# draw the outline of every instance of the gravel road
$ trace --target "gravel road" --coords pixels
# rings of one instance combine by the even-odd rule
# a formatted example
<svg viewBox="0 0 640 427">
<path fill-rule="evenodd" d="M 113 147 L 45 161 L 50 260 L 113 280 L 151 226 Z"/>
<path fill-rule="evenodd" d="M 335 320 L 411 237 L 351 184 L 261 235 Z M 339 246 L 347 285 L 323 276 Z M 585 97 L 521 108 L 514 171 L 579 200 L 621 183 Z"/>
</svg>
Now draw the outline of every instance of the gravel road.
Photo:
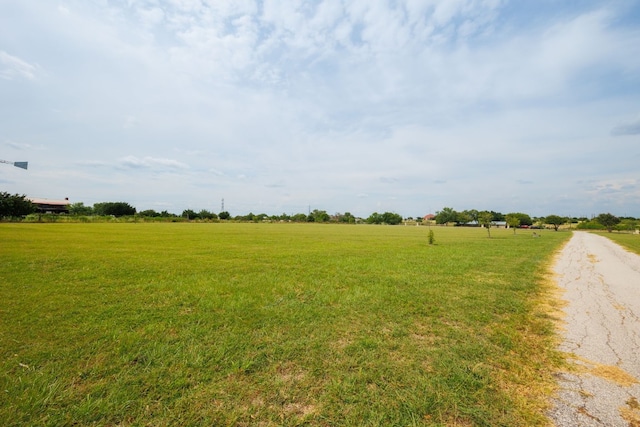
<svg viewBox="0 0 640 427">
<path fill-rule="evenodd" d="M 565 323 L 561 331 L 564 340 L 559 349 L 569 354 L 569 359 L 576 369 L 558 374 L 560 390 L 553 402 L 554 406 L 549 415 L 557 427 L 580 426 L 640 427 L 640 256 L 631 253 L 604 237 L 586 232 L 574 232 L 573 236 L 558 256 L 554 269 L 558 285 L 564 292 L 563 298 L 568 304 L 564 307 Z"/>
</svg>

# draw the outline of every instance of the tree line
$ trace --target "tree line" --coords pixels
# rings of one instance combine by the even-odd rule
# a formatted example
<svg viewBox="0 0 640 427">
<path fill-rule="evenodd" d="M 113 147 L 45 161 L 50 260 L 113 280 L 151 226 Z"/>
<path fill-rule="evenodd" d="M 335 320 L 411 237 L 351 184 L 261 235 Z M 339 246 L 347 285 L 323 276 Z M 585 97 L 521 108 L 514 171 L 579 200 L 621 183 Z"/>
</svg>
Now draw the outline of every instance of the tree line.
<svg viewBox="0 0 640 427">
<path fill-rule="evenodd" d="M 166 211 L 158 212 L 152 209 L 136 212 L 135 208 L 123 202 L 98 203 L 91 207 L 80 202 L 70 205 L 69 211 L 70 215 L 108 215 L 119 216 L 136 215 L 151 218 L 180 218 L 190 220 L 230 220 L 242 222 L 262 222 L 267 221 L 290 222 L 341 223 L 354 224 L 358 222 L 364 222 L 372 224 L 384 224 L 395 225 L 403 222 L 403 217 L 396 213 L 387 212 L 380 214 L 375 212 L 366 219 L 358 218 L 349 212 L 330 214 L 324 210 L 315 209 L 307 214 L 302 213 L 292 214 L 268 215 L 264 213 L 256 214 L 251 212 L 245 215 L 232 216 L 227 210 L 217 213 L 204 209 L 198 211 L 191 209 L 184 210 L 178 215 Z"/>
<path fill-rule="evenodd" d="M 230 220 L 242 222 L 259 222 L 272 221 L 281 222 L 336 223 L 352 224 L 359 223 L 396 225 L 408 221 L 423 222 L 422 216 L 405 218 L 394 212 L 372 213 L 368 218 L 358 218 L 349 212 L 330 214 L 324 210 L 315 209 L 307 213 L 271 215 L 250 213 L 245 215 L 233 216 L 227 211 L 216 213 L 204 209 L 197 211 L 188 208 L 179 215 L 164 210 L 160 212 L 151 209 L 140 211 L 126 202 L 100 202 L 88 207 L 82 202 L 69 204 L 69 214 L 75 216 L 111 216 L 115 217 L 134 216 L 149 218 L 214 221 L 219 220 Z M 445 207 L 436 213 L 434 222 L 441 225 L 470 226 L 484 226 L 490 234 L 490 229 L 496 222 L 504 222 L 511 228 L 526 227 L 542 227 L 550 226 L 557 231 L 562 225 L 575 224 L 577 229 L 604 229 L 612 231 L 636 230 L 640 225 L 640 219 L 629 217 L 620 218 L 606 212 L 592 218 L 572 218 L 556 215 L 533 218 L 525 213 L 515 212 L 504 214 L 499 212 L 471 210 L 457 211 L 450 207 Z M 34 213 L 37 207 L 23 195 L 0 192 L 0 219 L 18 219 Z"/>
<path fill-rule="evenodd" d="M 556 232 L 562 225 L 575 224 L 577 229 L 605 229 L 610 232 L 614 230 L 623 231 L 631 231 L 640 227 L 640 220 L 632 217 L 620 218 L 609 213 L 602 213 L 590 219 L 586 218 L 573 218 L 554 214 L 542 217 L 532 218 L 528 214 L 516 212 L 506 214 L 490 211 L 467 210 L 459 212 L 449 207 L 445 207 L 434 216 L 436 224 L 446 225 L 451 224 L 459 226 L 482 226 L 488 229 L 493 225 L 499 222 L 503 222 L 511 228 L 526 227 L 533 227 L 544 228 L 550 225 Z"/>
</svg>

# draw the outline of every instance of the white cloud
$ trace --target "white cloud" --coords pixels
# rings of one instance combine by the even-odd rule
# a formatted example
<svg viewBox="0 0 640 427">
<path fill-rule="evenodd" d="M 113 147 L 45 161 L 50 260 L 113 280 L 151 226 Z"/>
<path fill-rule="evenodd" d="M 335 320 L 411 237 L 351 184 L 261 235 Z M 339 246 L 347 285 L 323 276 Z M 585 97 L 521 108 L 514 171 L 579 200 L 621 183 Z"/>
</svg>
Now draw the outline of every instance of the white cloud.
<svg viewBox="0 0 640 427">
<path fill-rule="evenodd" d="M 35 80 L 38 69 L 38 66 L 31 64 L 24 60 L 16 56 L 11 55 L 0 49 L 0 78 L 8 80 L 13 80 L 17 78 L 24 78 L 30 80 Z"/>
<path fill-rule="evenodd" d="M 576 194 L 589 199 L 582 180 L 624 180 L 637 162 L 640 152 L 625 139 L 611 136 L 638 134 L 638 122 L 627 118 L 640 97 L 640 33 L 634 26 L 622 25 L 626 11 L 617 3 L 530 8 L 522 3 L 481 0 L 409 0 L 390 2 L 319 0 L 314 2 L 149 0 L 134 2 L 88 2 L 65 0 L 64 6 L 25 0 L 10 8 L 0 2 L 0 98 L 0 112 L 5 118 L 1 138 L 46 147 L 48 156 L 33 155 L 34 168 L 50 168 L 61 177 L 23 185 L 40 192 L 47 185 L 82 189 L 82 182 L 101 183 L 81 194 L 99 190 L 106 195 L 130 194 L 142 203 L 161 203 L 164 192 L 177 206 L 189 202 L 195 210 L 200 197 L 229 199 L 251 211 L 254 202 L 277 211 L 306 209 L 309 204 L 331 211 L 345 209 L 364 216 L 381 206 L 414 215 L 431 207 L 478 208 L 526 210 L 546 209 L 559 202 L 579 204 Z M 76 181 L 58 171 L 68 164 L 98 166 L 82 168 L 83 178 Z M 627 153 L 614 167 L 606 158 L 607 146 Z M 548 189 L 558 184 L 566 199 L 551 197 Z M 153 200 L 147 200 L 143 187 L 154 187 Z M 14 84 L 18 80 L 37 80 L 37 85 Z M 86 163 L 85 158 L 119 160 Z"/>
<path fill-rule="evenodd" d="M 144 6 L 137 9 L 137 12 L 140 17 L 141 21 L 146 28 L 152 28 L 160 24 L 164 21 L 165 14 L 162 8 L 156 7 L 148 7 L 144 7 Z"/>
<path fill-rule="evenodd" d="M 184 163 L 183 163 L 173 159 L 160 158 L 148 157 L 140 158 L 130 155 L 119 160 L 120 164 L 126 167 L 134 169 L 144 168 L 159 169 L 187 169 L 190 167 Z"/>
</svg>

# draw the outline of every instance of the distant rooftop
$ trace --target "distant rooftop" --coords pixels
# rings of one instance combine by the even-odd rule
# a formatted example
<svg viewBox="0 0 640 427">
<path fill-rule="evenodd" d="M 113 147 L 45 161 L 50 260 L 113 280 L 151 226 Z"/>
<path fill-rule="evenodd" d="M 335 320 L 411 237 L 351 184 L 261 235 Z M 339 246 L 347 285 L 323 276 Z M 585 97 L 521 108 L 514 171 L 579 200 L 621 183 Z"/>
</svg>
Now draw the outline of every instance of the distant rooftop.
<svg viewBox="0 0 640 427">
<path fill-rule="evenodd" d="M 67 197 L 66 199 L 60 200 L 42 198 L 37 198 L 27 197 L 28 200 L 37 205 L 41 205 L 62 206 L 67 206 L 71 204 Z"/>
</svg>

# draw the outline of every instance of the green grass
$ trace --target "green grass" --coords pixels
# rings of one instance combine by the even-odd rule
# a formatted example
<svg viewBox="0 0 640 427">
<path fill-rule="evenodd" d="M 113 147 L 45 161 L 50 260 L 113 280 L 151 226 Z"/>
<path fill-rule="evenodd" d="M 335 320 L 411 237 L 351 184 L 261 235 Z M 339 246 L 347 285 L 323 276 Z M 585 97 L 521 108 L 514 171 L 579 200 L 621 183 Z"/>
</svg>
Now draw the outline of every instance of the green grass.
<svg viewBox="0 0 640 427">
<path fill-rule="evenodd" d="M 629 233 L 623 233 L 613 232 L 611 233 L 601 232 L 597 234 L 599 234 L 610 239 L 619 244 L 623 246 L 629 250 L 634 252 L 640 255 L 640 235 Z"/>
<path fill-rule="evenodd" d="M 542 238 L 532 239 L 529 233 L 492 229 L 492 239 L 481 229 L 434 228 L 436 245 L 428 245 L 427 227 L 269 224 L 0 224 L 0 425 L 109 425 L 412 426 L 490 426 L 545 425 L 544 406 L 561 358 L 554 348 L 553 320 L 543 307 L 548 289 L 546 269 L 552 254 L 571 234 L 544 231 Z"/>
</svg>

